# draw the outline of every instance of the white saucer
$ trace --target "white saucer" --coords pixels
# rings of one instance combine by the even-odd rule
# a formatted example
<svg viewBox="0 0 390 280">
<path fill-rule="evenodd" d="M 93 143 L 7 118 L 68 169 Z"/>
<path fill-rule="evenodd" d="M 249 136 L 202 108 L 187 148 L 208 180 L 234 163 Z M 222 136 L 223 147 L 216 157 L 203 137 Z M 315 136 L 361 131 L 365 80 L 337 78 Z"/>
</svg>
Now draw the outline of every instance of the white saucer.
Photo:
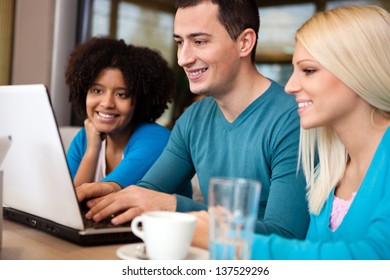
<svg viewBox="0 0 390 280">
<path fill-rule="evenodd" d="M 140 243 L 134 243 L 122 246 L 118 248 L 116 252 L 117 256 L 121 259 L 128 260 L 139 260 L 141 259 L 137 257 L 135 253 L 137 246 L 143 244 L 142 242 Z M 209 259 L 209 253 L 207 250 L 197 247 L 195 247 L 191 246 L 187 257 L 186 260 L 205 260 Z"/>
</svg>

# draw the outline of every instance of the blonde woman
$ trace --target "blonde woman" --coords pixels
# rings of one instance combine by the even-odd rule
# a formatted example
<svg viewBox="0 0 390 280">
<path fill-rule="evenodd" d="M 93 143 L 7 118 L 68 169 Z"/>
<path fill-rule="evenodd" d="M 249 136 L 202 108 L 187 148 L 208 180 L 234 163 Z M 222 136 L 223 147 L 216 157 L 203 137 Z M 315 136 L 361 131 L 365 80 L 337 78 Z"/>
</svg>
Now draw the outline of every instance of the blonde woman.
<svg viewBox="0 0 390 280">
<path fill-rule="evenodd" d="M 301 127 L 300 155 L 307 180 L 308 201 L 311 218 L 306 240 L 290 240 L 274 235 L 269 236 L 255 235 L 252 251 L 253 259 L 390 259 L 390 128 L 390 56 L 389 52 L 390 40 L 390 14 L 377 6 L 350 6 L 337 8 L 316 14 L 303 25 L 296 33 L 296 46 L 293 58 L 294 71 L 286 86 L 286 91 L 296 97 Z M 208 216 L 201 212 L 194 244 L 207 247 L 207 240 L 201 238 L 200 231 L 204 231 Z M 318 158 L 319 164 L 314 166 Z"/>
</svg>

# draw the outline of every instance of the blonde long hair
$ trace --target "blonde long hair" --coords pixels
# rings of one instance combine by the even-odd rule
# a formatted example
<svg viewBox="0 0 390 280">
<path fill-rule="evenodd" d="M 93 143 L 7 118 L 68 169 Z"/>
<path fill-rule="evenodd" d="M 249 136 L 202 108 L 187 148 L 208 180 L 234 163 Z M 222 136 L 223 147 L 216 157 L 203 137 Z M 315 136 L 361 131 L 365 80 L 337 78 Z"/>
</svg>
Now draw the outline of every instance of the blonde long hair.
<svg viewBox="0 0 390 280">
<path fill-rule="evenodd" d="M 302 25 L 296 34 L 296 38 L 317 61 L 374 108 L 387 117 L 390 116 L 390 15 L 386 10 L 376 6 L 345 6 L 318 13 Z M 321 210 L 331 191 L 340 181 L 343 176 L 348 158 L 347 152 L 343 144 L 331 128 L 322 127 L 305 130 L 301 128 L 300 156 L 308 187 L 309 211 L 317 215 Z M 316 155 L 320 163 L 315 167 Z"/>
</svg>

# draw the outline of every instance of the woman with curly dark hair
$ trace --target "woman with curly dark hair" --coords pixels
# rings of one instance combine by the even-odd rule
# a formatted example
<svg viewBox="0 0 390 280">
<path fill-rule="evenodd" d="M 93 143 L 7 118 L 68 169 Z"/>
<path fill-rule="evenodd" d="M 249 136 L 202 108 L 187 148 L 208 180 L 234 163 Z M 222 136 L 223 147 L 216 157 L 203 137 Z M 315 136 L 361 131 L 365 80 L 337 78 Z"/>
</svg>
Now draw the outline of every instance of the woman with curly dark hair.
<svg viewBox="0 0 390 280">
<path fill-rule="evenodd" d="M 155 123 L 165 110 L 174 90 L 174 74 L 160 54 L 150 49 L 126 44 L 123 40 L 118 40 L 105 37 L 95 37 L 76 47 L 70 55 L 65 74 L 66 82 L 70 89 L 70 100 L 75 110 L 84 121 L 84 126 L 73 139 L 68 151 L 67 160 L 75 186 L 78 187 L 85 183 L 100 181 L 114 181 L 124 186 L 134 184 L 139 181 L 160 155 L 167 143 L 170 133 L 168 129 Z"/>
</svg>

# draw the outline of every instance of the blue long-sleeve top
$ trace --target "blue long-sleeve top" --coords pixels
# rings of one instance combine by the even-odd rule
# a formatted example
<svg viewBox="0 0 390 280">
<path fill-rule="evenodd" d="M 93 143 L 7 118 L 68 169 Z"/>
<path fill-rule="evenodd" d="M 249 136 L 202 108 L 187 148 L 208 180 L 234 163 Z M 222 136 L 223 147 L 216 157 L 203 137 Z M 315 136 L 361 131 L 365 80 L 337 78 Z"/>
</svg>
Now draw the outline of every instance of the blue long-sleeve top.
<svg viewBox="0 0 390 280">
<path fill-rule="evenodd" d="M 331 259 L 335 260 L 344 259 L 390 259 L 390 128 L 388 128 L 379 145 L 358 191 L 340 226 L 333 232 L 329 227 L 334 191 L 331 192 L 327 201 L 319 215 L 312 214 L 306 241 L 284 239 L 277 236 L 268 236 L 256 235 L 252 248 L 252 259 Z"/>
<path fill-rule="evenodd" d="M 124 154 L 123 158 L 117 167 L 108 174 L 102 181 L 114 181 L 118 183 L 123 187 L 135 184 L 141 179 L 158 158 L 160 156 L 166 145 L 170 136 L 170 132 L 167 128 L 155 123 L 142 123 L 136 127 L 125 148 L 123 154 Z M 87 147 L 87 138 L 85 128 L 81 128 L 72 141 L 68 150 L 67 157 L 67 161 L 72 178 L 73 180 L 78 169 Z"/>
</svg>

